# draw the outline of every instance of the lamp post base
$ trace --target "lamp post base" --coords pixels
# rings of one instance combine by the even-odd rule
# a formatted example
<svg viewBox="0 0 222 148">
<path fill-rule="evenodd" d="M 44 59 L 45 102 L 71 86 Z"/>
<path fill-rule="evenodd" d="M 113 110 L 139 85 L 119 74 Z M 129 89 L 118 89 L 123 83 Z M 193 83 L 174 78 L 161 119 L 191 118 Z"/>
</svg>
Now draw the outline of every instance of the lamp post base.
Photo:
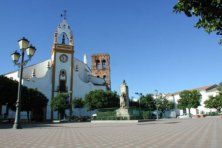
<svg viewBox="0 0 222 148">
<path fill-rule="evenodd" d="M 14 129 L 22 129 L 22 127 L 20 123 L 14 123 L 13 128 Z"/>
</svg>

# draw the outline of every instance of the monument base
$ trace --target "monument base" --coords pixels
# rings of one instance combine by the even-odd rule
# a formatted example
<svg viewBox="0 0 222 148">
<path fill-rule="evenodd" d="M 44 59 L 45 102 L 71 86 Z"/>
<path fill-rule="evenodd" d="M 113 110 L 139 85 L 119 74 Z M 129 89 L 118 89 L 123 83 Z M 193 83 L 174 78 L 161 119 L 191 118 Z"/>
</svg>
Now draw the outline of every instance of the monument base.
<svg viewBox="0 0 222 148">
<path fill-rule="evenodd" d="M 124 109 L 120 108 L 121 109 L 117 109 L 116 112 L 117 117 L 123 117 L 123 119 L 127 119 L 130 120 L 130 115 L 131 115 L 128 109 Z"/>
</svg>

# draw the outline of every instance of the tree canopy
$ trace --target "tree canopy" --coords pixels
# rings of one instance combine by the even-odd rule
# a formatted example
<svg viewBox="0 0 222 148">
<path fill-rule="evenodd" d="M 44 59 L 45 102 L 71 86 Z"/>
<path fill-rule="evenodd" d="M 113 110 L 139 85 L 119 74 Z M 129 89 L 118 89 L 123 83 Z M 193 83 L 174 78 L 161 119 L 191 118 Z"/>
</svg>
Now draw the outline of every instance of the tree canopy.
<svg viewBox="0 0 222 148">
<path fill-rule="evenodd" d="M 5 105 L 7 103 L 10 107 L 14 105 L 15 105 L 16 99 L 17 101 L 18 82 L 14 80 L 12 80 L 2 75 L 0 75 L 0 105 Z"/>
<path fill-rule="evenodd" d="M 93 90 L 95 91 L 90 91 L 87 95 L 86 93 L 85 100 L 85 104 L 88 110 L 99 109 L 104 108 L 119 107 L 119 97 L 116 92 L 100 90 Z"/>
<path fill-rule="evenodd" d="M 51 103 L 50 105 L 53 111 L 60 111 L 58 112 L 64 111 L 67 107 L 68 109 L 68 102 L 67 97 L 68 99 L 68 94 L 64 93 L 59 93 L 58 95 L 53 98 L 52 97 Z"/>
<path fill-rule="evenodd" d="M 219 93 L 215 96 L 211 96 L 209 99 L 204 102 L 205 106 L 205 107 L 209 108 L 213 108 L 217 109 L 218 113 L 221 109 L 222 107 L 222 83 L 220 83 L 218 89 Z"/>
<path fill-rule="evenodd" d="M 129 99 L 129 106 L 132 107 L 139 107 L 139 105 L 138 101 L 131 99 Z"/>
<path fill-rule="evenodd" d="M 59 120 L 64 116 L 65 110 L 66 109 L 69 107 L 68 98 L 68 94 L 66 93 L 58 93 L 58 95 L 51 99 L 50 105 L 52 110 L 54 111 L 58 111 L 59 115 L 58 118 L 59 116 Z"/>
<path fill-rule="evenodd" d="M 85 103 L 85 101 L 81 98 L 74 98 L 72 101 L 72 105 L 76 108 L 80 108 L 84 107 Z"/>
<path fill-rule="evenodd" d="M 31 111 L 32 108 L 38 109 L 46 106 L 48 101 L 47 97 L 42 93 L 35 89 L 29 88 L 25 87 L 27 86 L 22 86 L 21 106 L 21 111 Z M 4 105 L 7 103 L 12 110 L 15 110 L 15 106 L 17 99 L 18 86 L 18 82 L 14 80 L 12 80 L 4 76 L 0 75 L 0 105 Z"/>
<path fill-rule="evenodd" d="M 30 102 L 32 109 L 36 109 L 36 110 L 40 108 L 46 107 L 47 103 L 48 103 L 48 99 L 47 98 L 44 94 L 39 91 L 35 89 L 29 88 L 28 91 L 28 95 L 29 93 L 28 97 L 30 100 Z"/>
<path fill-rule="evenodd" d="M 155 101 L 152 94 L 148 94 L 144 96 L 141 96 L 140 101 L 139 99 L 140 103 L 141 108 L 145 108 L 151 111 L 155 110 L 156 108 Z"/>
<path fill-rule="evenodd" d="M 166 111 L 174 108 L 174 103 L 166 99 L 166 97 L 165 97 L 161 95 L 161 96 L 156 99 L 156 105 L 158 108 L 158 110 L 162 111 L 164 113 Z"/>
<path fill-rule="evenodd" d="M 221 0 L 179 0 L 177 4 L 174 7 L 174 12 L 179 13 L 183 12 L 186 16 L 190 17 L 194 16 L 199 18 L 199 19 L 195 25 L 195 27 L 199 28 L 203 28 L 206 32 L 210 33 L 212 32 L 216 32 L 217 35 L 222 35 L 222 5 Z M 222 43 L 222 40 L 220 40 L 220 43 Z"/>
<path fill-rule="evenodd" d="M 29 112 L 31 111 L 40 113 L 39 112 L 45 107 L 46 107 L 48 101 L 47 97 L 36 89 L 27 88 L 26 86 L 22 86 L 21 89 L 22 94 L 21 95 L 21 111 L 26 111 L 28 119 L 29 119 Z M 9 108 L 15 111 L 16 109 L 15 105 L 16 105 L 18 89 L 18 82 L 14 80 L 8 78 L 2 75 L 0 75 L 0 105 L 5 105 L 7 104 Z M 32 117 L 34 118 L 32 119 L 37 120 L 39 119 L 35 119 L 35 116 Z"/>
<path fill-rule="evenodd" d="M 24 86 L 22 88 L 21 105 L 21 111 L 26 111 L 27 113 L 27 117 L 29 121 L 29 114 L 31 110 L 33 114 L 32 119 L 37 120 L 35 121 L 40 121 L 44 120 L 43 116 L 39 115 L 43 113 L 42 110 L 44 108 L 47 106 L 48 101 L 47 97 L 36 89 L 28 88 Z M 14 105 L 10 108 L 15 111 L 15 107 Z"/>
<path fill-rule="evenodd" d="M 199 92 L 200 91 L 194 90 L 190 91 L 186 90 L 180 93 L 180 98 L 182 98 L 178 100 L 178 108 L 183 109 L 184 109 L 188 108 L 189 112 L 189 116 L 190 114 L 190 109 L 192 108 L 196 108 L 200 105 L 201 95 Z"/>
<path fill-rule="evenodd" d="M 221 109 L 222 107 L 222 96 L 220 95 L 218 95 L 214 97 L 213 96 L 209 98 L 209 99 L 204 102 L 205 106 L 205 107 L 209 108 L 213 108 L 217 109 L 218 113 Z"/>
</svg>

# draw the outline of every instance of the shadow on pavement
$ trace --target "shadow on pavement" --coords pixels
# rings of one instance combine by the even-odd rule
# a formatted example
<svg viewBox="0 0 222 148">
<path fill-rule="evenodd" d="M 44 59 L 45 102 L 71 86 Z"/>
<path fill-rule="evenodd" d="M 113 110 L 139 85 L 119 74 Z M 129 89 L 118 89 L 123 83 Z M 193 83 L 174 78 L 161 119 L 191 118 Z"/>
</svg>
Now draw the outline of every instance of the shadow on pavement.
<svg viewBox="0 0 222 148">
<path fill-rule="evenodd" d="M 165 123 L 162 124 L 170 124 L 181 123 L 179 122 L 169 122 Z"/>
<path fill-rule="evenodd" d="M 0 124 L 0 129 L 9 129 L 13 127 L 13 125 L 11 124 Z"/>
<path fill-rule="evenodd" d="M 26 124 L 21 124 L 22 128 L 22 129 L 33 128 L 43 128 L 58 127 L 62 127 L 57 125 L 52 124 L 38 123 L 24 123 Z M 0 129 L 12 129 L 13 128 L 13 124 L 0 124 Z"/>
<path fill-rule="evenodd" d="M 145 123 L 140 123 L 136 125 L 144 125 L 157 124 L 176 124 L 181 122 L 145 122 L 147 123 L 143 122 Z"/>
</svg>

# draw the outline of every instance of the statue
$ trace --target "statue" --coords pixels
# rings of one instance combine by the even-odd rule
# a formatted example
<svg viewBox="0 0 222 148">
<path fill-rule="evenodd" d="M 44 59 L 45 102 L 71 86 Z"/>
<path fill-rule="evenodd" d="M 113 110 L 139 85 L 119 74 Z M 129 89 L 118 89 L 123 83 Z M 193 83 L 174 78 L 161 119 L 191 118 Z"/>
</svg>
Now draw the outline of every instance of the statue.
<svg viewBox="0 0 222 148">
<path fill-rule="evenodd" d="M 129 97 L 128 90 L 128 86 L 126 84 L 125 80 L 124 80 L 120 87 L 120 108 L 117 110 L 116 111 L 118 117 L 122 117 L 125 118 L 130 119 L 129 108 L 129 99 L 128 95 Z"/>
<path fill-rule="evenodd" d="M 120 108 L 127 108 L 126 102 L 127 102 L 126 94 L 124 93 L 122 93 L 120 97 Z"/>
<path fill-rule="evenodd" d="M 125 80 L 124 80 L 120 88 L 120 108 L 125 108 L 123 109 L 128 108 L 129 108 L 129 103 L 128 90 L 128 86 L 126 84 Z"/>
</svg>

